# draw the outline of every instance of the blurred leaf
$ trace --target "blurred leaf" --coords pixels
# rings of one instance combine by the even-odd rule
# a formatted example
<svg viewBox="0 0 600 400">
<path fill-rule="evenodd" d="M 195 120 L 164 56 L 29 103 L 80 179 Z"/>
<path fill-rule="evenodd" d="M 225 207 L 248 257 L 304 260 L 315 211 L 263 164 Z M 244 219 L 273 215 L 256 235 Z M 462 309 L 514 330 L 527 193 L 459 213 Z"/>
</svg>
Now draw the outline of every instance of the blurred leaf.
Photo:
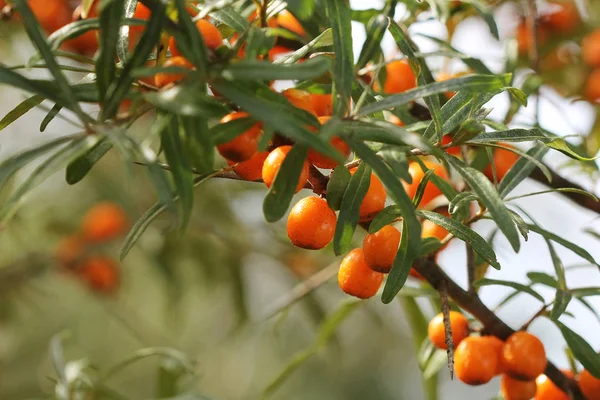
<svg viewBox="0 0 600 400">
<path fill-rule="evenodd" d="M 500 196 L 504 198 L 520 183 L 527 177 L 528 177 L 536 166 L 530 159 L 520 158 L 511 168 L 506 174 L 500 183 L 498 189 Z M 539 144 L 528 150 L 527 154 L 540 161 L 549 150 L 541 144 Z"/>
<path fill-rule="evenodd" d="M 342 203 L 344 194 L 346 191 L 350 181 L 351 177 L 349 170 L 341 165 L 335 168 L 332 172 L 326 188 L 326 196 L 327 202 L 330 208 L 335 211 L 340 210 Z"/>
<path fill-rule="evenodd" d="M 223 116 L 227 111 L 226 107 L 207 94 L 203 85 L 193 83 L 185 85 L 177 85 L 162 91 L 145 93 L 143 96 L 145 100 L 159 108 L 164 110 L 181 116 L 196 117 L 204 117 L 206 118 Z"/>
<path fill-rule="evenodd" d="M 560 330 L 574 356 L 583 366 L 583 367 L 595 377 L 600 379 L 600 355 L 594 351 L 594 350 L 582 337 L 560 322 L 554 319 L 554 322 Z"/>
<path fill-rule="evenodd" d="M 557 235 L 542 228 L 535 224 L 529 224 L 528 227 L 531 231 L 535 232 L 541 235 L 545 238 L 553 241 L 561 245 L 570 250 L 574 253 L 578 255 L 587 261 L 597 266 L 598 264 L 590 253 L 583 248 Z"/>
<path fill-rule="evenodd" d="M 409 228 L 405 217 L 403 224 L 402 234 L 399 248 L 397 252 L 391 269 L 388 275 L 381 297 L 381 301 L 385 304 L 389 304 L 404 286 L 410 272 L 411 266 L 416 254 L 410 254 L 409 251 Z"/>
<path fill-rule="evenodd" d="M 445 159 L 454 167 L 465 180 L 489 211 L 499 228 L 507 238 L 515 252 L 519 252 L 520 246 L 519 235 L 507 209 L 499 195 L 491 183 L 480 171 L 468 166 L 462 161 L 452 156 L 446 155 Z"/>
<path fill-rule="evenodd" d="M 215 145 L 220 145 L 228 142 L 234 139 L 254 126 L 257 122 L 250 117 L 245 117 L 232 120 L 225 123 L 219 123 L 210 128 L 209 132 Z"/>
<path fill-rule="evenodd" d="M 166 357 L 165 359 L 161 360 L 158 370 L 157 385 L 157 397 L 160 399 L 176 396 L 179 392 L 178 388 L 180 379 L 186 374 L 185 369 L 181 368 L 178 362 Z"/>
<path fill-rule="evenodd" d="M 49 346 L 50 359 L 52 363 L 53 368 L 62 383 L 67 382 L 66 371 L 66 362 L 65 362 L 63 346 L 62 342 L 66 333 L 58 333 L 53 336 L 50 341 Z"/>
<path fill-rule="evenodd" d="M 129 34 L 130 30 L 129 28 L 125 29 L 121 28 L 117 39 L 117 55 L 121 63 L 124 64 L 128 61 L 129 49 Z M 138 1 L 136 0 L 125 0 L 124 9 L 124 16 L 126 17 L 122 24 L 129 25 L 129 19 L 134 16 L 137 7 Z M 139 21 L 145 25 L 147 21 Z"/>
<path fill-rule="evenodd" d="M 273 64 L 269 62 L 253 61 L 254 60 L 243 61 L 226 66 L 221 73 L 224 78 L 231 81 L 248 80 L 252 81 L 261 80 L 303 80 L 319 76 L 326 72 L 329 69 L 330 61 L 328 57 L 320 56 L 298 64 Z"/>
<path fill-rule="evenodd" d="M 195 66 L 202 81 L 206 78 L 208 65 L 208 52 L 203 37 L 198 28 L 193 21 L 186 8 L 185 0 L 175 0 L 174 3 L 177 10 L 179 26 L 181 27 L 181 31 L 174 31 L 173 34 L 175 36 L 178 50 Z"/>
<path fill-rule="evenodd" d="M 527 276 L 533 283 L 537 283 L 545 285 L 553 288 L 557 288 L 558 287 L 558 283 L 555 278 L 545 273 L 539 272 L 534 272 L 536 271 L 532 272 L 527 272 Z"/>
<path fill-rule="evenodd" d="M 426 170 L 417 187 L 417 189 L 413 198 L 413 203 L 416 209 L 419 206 L 428 183 L 431 176 L 435 171 L 432 169 L 426 169 Z"/>
<path fill-rule="evenodd" d="M 586 300 L 582 297 L 577 297 L 576 295 L 576 299 L 586 308 L 594 315 L 599 322 L 600 322 L 600 313 Z"/>
<path fill-rule="evenodd" d="M 504 286 L 513 288 L 519 292 L 523 292 L 528 294 L 535 298 L 544 304 L 544 298 L 534 290 L 530 287 L 516 282 L 499 280 L 484 278 L 478 280 L 474 282 L 474 287 L 491 286 L 496 285 L 500 286 Z"/>
<path fill-rule="evenodd" d="M 580 189 L 576 188 L 558 188 L 556 189 L 552 189 L 536 192 L 528 193 L 511 197 L 504 200 L 506 201 L 510 201 L 518 199 L 532 196 L 536 196 L 541 194 L 554 193 L 576 193 L 590 198 L 595 201 L 600 201 L 595 195 L 585 190 Z"/>
<path fill-rule="evenodd" d="M 323 47 L 331 46 L 333 43 L 333 37 L 332 30 L 333 29 L 329 28 L 324 31 L 321 34 L 304 46 L 290 54 L 277 59 L 272 64 L 291 64 L 296 62 L 307 55 L 311 50 Z"/>
<path fill-rule="evenodd" d="M 91 148 L 84 154 L 69 163 L 66 169 L 66 182 L 71 185 L 75 184 L 82 180 L 87 175 L 91 169 L 114 145 L 106 138 L 102 138 Z"/>
<path fill-rule="evenodd" d="M 393 146 L 388 147 L 390 148 L 384 148 L 378 152 L 381 157 L 390 167 L 396 176 L 408 183 L 412 183 L 412 178 L 408 170 L 409 163 L 405 153 L 399 150 Z"/>
<path fill-rule="evenodd" d="M 13 109 L 6 114 L 0 121 L 0 132 L 7 127 L 16 120 L 25 114 L 32 109 L 39 105 L 45 99 L 39 95 L 35 95 L 20 103 Z"/>
<path fill-rule="evenodd" d="M 402 216 L 402 213 L 399 206 L 394 205 L 390 205 L 385 208 L 380 212 L 377 215 L 371 222 L 369 225 L 368 233 L 373 234 L 377 232 L 385 226 L 390 224 Z"/>
<path fill-rule="evenodd" d="M 101 10 L 99 16 L 100 27 L 99 40 L 99 54 L 96 60 L 95 70 L 96 72 L 96 80 L 102 105 L 104 106 L 105 96 L 111 83 L 115 79 L 117 70 L 115 60 L 119 30 L 121 19 L 124 14 L 124 10 L 125 0 L 113 0 L 109 2 L 102 2 L 100 6 Z"/>
<path fill-rule="evenodd" d="M 359 58 L 356 67 L 357 70 L 363 68 L 379 53 L 381 53 L 380 43 L 388 27 L 389 21 L 386 15 L 380 14 L 372 17 L 366 27 L 367 34 L 365 43 L 363 44 Z"/>
<path fill-rule="evenodd" d="M 267 222 L 276 222 L 284 216 L 296 191 L 300 177 L 306 161 L 308 150 L 306 146 L 295 144 L 284 159 L 272 185 L 265 196 L 263 204 L 263 213 Z"/>
<path fill-rule="evenodd" d="M 596 296 L 600 295 L 600 287 L 580 287 L 582 288 L 571 289 L 570 291 L 574 296 L 581 297 Z"/>
<path fill-rule="evenodd" d="M 249 22 L 236 11 L 233 7 L 229 6 L 224 6 L 210 13 L 211 16 L 233 28 L 236 32 L 241 34 L 246 31 L 249 27 Z"/>
<path fill-rule="evenodd" d="M 60 112 L 62 108 L 59 104 L 55 104 L 44 118 L 41 123 L 39 128 L 40 132 L 44 132 L 46 129 L 48 125 Z"/>
<path fill-rule="evenodd" d="M 468 227 L 452 219 L 431 211 L 419 210 L 417 214 L 442 227 L 459 239 L 471 244 L 474 251 L 478 254 L 493 267 L 499 270 L 500 269 L 500 265 L 497 260 L 495 252 L 489 244 L 477 233 Z"/>
<path fill-rule="evenodd" d="M 441 249 L 442 247 L 441 241 L 437 238 L 433 237 L 428 237 L 423 239 L 421 243 L 421 251 L 419 255 L 419 257 L 423 257 L 435 252 Z"/>
<path fill-rule="evenodd" d="M 558 289 L 555 296 L 553 306 L 551 311 L 550 318 L 555 320 L 559 318 L 566 310 L 572 298 L 572 294 L 568 291 L 560 289 Z"/>
<path fill-rule="evenodd" d="M 569 157 L 581 161 L 593 161 L 600 158 L 600 155 L 593 157 L 585 157 L 580 155 L 574 150 L 570 144 L 566 142 L 563 138 L 555 138 L 552 140 L 543 143 L 548 147 L 557 150 Z"/>
<path fill-rule="evenodd" d="M 324 0 L 326 12 L 330 22 L 332 22 L 333 44 L 335 55 L 333 62 L 333 68 L 334 90 L 336 94 L 334 101 L 335 115 L 340 117 L 346 114 L 347 108 L 351 97 L 352 83 L 354 79 L 354 58 L 353 54 L 351 20 L 350 7 L 346 2 L 337 0 Z"/>
<path fill-rule="evenodd" d="M 422 375 L 423 379 L 432 379 L 447 363 L 447 356 L 446 351 L 436 348 L 428 361 L 424 367 Z"/>
<path fill-rule="evenodd" d="M 188 158 L 192 167 L 195 168 L 196 172 L 203 173 L 213 170 L 215 156 L 213 139 L 209 133 L 207 121 L 205 118 L 197 117 L 180 117 L 180 122 L 184 131 L 183 144 L 184 151 Z"/>
<path fill-rule="evenodd" d="M 371 168 L 365 163 L 361 163 L 351 177 L 342 198 L 340 210 L 336 226 L 333 242 L 334 253 L 338 255 L 344 254 L 351 250 L 351 243 L 354 232 L 359 221 L 359 210 L 363 200 L 370 186 L 371 176 Z"/>
<path fill-rule="evenodd" d="M 500 40 L 498 29 L 493 13 L 493 9 L 487 5 L 480 1 L 476 0 L 462 0 L 472 6 L 477 11 L 488 26 L 489 30 L 492 35 L 496 40 Z"/>
<path fill-rule="evenodd" d="M 493 73 L 481 60 L 464 55 L 459 58 L 465 65 L 471 69 L 476 73 L 489 75 Z M 445 49 L 460 54 L 460 52 L 449 44 L 449 43 L 441 39 L 431 36 L 424 34 L 418 34 L 421 36 L 433 41 L 440 46 Z"/>
</svg>

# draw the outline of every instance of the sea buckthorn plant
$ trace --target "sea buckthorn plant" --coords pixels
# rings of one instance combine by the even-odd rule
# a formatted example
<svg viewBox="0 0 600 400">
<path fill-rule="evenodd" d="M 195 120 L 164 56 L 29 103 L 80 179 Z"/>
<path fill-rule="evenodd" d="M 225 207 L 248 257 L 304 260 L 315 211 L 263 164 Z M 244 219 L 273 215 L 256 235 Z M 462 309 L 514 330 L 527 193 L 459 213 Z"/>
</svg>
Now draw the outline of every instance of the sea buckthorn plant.
<svg viewBox="0 0 600 400">
<path fill-rule="evenodd" d="M 9 155 L 0 164 L 0 187 L 12 182 L 9 193 L 0 206 L 0 222 L 7 227 L 28 193 L 60 169 L 69 185 L 79 185 L 107 154 L 118 154 L 126 168 L 144 168 L 153 187 L 156 201 L 134 224 L 115 203 L 98 204 L 82 219 L 80 231 L 61 243 L 54 257 L 63 270 L 81 279 L 92 290 L 106 295 L 118 292 L 121 278 L 117 261 L 97 250 L 107 242 L 122 239 L 121 261 L 162 213 L 174 214 L 184 236 L 203 183 L 220 179 L 252 182 L 264 192 L 262 207 L 249 212 L 264 214 L 264 224 L 286 225 L 290 243 L 306 252 L 319 250 L 339 257 L 334 268 L 318 272 L 292 301 L 296 301 L 335 276 L 348 301 L 324 321 L 317 344 L 301 354 L 263 391 L 266 398 L 274 393 L 303 361 L 322 347 L 349 312 L 374 297 L 385 304 L 401 299 L 414 335 L 423 376 L 423 399 L 447 399 L 437 386 L 437 373 L 447 364 L 450 375 L 469 385 L 482 385 L 499 376 L 501 399 L 554 399 L 595 400 L 600 398 L 600 354 L 568 325 L 569 304 L 580 303 L 598 315 L 586 297 L 600 295 L 600 287 L 573 287 L 567 284 L 567 271 L 555 248 L 561 245 L 590 265 L 599 267 L 591 251 L 548 230 L 514 200 L 553 192 L 599 214 L 600 204 L 594 194 L 559 174 L 559 166 L 548 161 L 561 156 L 578 176 L 598 177 L 595 160 L 600 144 L 599 123 L 583 134 L 555 130 L 541 119 L 540 107 L 550 89 L 597 112 L 600 95 L 600 15 L 596 2 L 575 1 L 385 0 L 366 10 L 344 0 L 204 0 L 84 0 L 80 5 L 64 0 L 0 0 L 3 23 L 23 27 L 35 51 L 25 65 L 0 64 L 0 81 L 29 95 L 0 120 L 0 131 L 42 104 L 49 105 L 40 132 L 59 117 L 73 121 L 81 132 L 34 144 L 24 151 Z M 504 252 L 520 253 L 532 235 L 540 235 L 546 243 L 554 274 L 526 270 L 529 282 L 487 278 L 491 271 L 512 268 L 511 262 L 500 262 L 496 252 L 501 241 Z M 453 48 L 452 39 L 463 20 L 479 18 L 498 42 L 502 31 L 514 29 L 506 44 L 501 64 Z M 512 290 L 500 306 L 521 293 L 540 301 L 538 308 L 522 310 L 532 319 L 523 326 L 510 326 L 478 293 L 486 285 Z M 537 318 L 551 319 L 563 335 L 572 369 L 559 368 L 546 352 L 549 345 L 528 330 Z M 463 246 L 467 261 L 453 262 L 450 271 L 438 262 L 450 243 Z M 416 31 L 434 19 L 447 29 L 441 38 Z M 547 188 L 530 193 L 514 192 L 526 180 L 534 180 Z M 500 25 L 496 10 L 509 8 L 515 27 Z M 152 119 L 151 129 L 134 134 L 131 129 L 141 118 Z M 436 316 L 429 319 L 429 309 L 411 298 L 429 295 Z M 59 379 L 55 395 L 66 399 L 71 388 Z M 487 221 L 492 233 L 482 237 L 479 221 Z M 365 42 L 357 42 L 356 26 L 364 26 Z M 32 77 L 31 68 L 46 70 L 44 78 Z M 551 288 L 553 296 L 541 296 L 539 287 Z M 92 383 L 78 390 L 97 393 Z M 395 44 L 391 53 L 383 44 L 388 39 Z M 458 273 L 468 277 L 463 281 L 454 280 Z"/>
</svg>

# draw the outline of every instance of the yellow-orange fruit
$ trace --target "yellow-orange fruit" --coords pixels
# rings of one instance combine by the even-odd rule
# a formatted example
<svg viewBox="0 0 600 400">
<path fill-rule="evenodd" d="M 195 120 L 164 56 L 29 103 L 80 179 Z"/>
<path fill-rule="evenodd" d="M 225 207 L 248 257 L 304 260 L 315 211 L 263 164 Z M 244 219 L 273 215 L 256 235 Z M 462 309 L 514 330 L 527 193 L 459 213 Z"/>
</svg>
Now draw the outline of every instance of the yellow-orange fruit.
<svg viewBox="0 0 600 400">
<path fill-rule="evenodd" d="M 452 337 L 455 348 L 461 342 L 469 335 L 469 324 L 467 318 L 459 312 L 454 311 L 450 311 L 450 323 L 452 330 Z M 441 349 L 447 349 L 445 329 L 443 319 L 443 314 L 439 313 L 429 322 L 428 329 L 428 336 L 431 342 L 437 347 Z"/>
<path fill-rule="evenodd" d="M 292 209 L 288 217 L 287 226 L 287 231 L 289 239 L 295 246 L 306 249 L 315 250 L 325 247 L 333 238 L 337 219 L 334 211 L 328 205 L 326 200 L 317 196 L 312 196 L 300 200 Z"/>
<path fill-rule="evenodd" d="M 541 341 L 535 336 L 527 332 L 520 331 L 513 334 L 506 340 L 503 351 L 503 359 L 502 361 L 505 373 L 515 379 L 527 381 L 534 380 L 539 375 L 543 373 L 547 364 L 547 360 L 545 350 Z"/>
<path fill-rule="evenodd" d="M 223 42 L 223 38 L 220 32 L 213 24 L 206 20 L 202 19 L 196 21 L 196 26 L 202 37 L 207 48 L 213 50 L 221 46 Z M 175 36 L 171 38 L 169 42 L 169 47 L 171 51 L 172 55 L 177 56 L 182 55 L 177 47 Z"/>
<path fill-rule="evenodd" d="M 496 148 L 493 153 L 493 161 L 495 165 L 496 171 L 496 175 L 498 182 L 501 181 L 506 174 L 519 159 L 519 155 L 511 151 L 500 148 Z M 489 180 L 493 180 L 493 173 L 491 165 L 488 165 L 483 172 Z M 513 147 L 512 145 L 505 143 L 499 143 L 506 147 Z"/>
<path fill-rule="evenodd" d="M 372 234 L 367 234 L 364 239 L 363 244 L 363 249 L 365 260 L 368 266 L 375 271 L 383 273 L 387 273 L 391 270 L 399 245 L 401 237 L 400 231 L 391 225 L 386 225 L 378 231 Z"/>
<path fill-rule="evenodd" d="M 521 381 L 514 379 L 507 375 L 503 375 L 501 382 L 501 391 L 504 397 L 504 400 L 530 400 L 535 396 L 537 388 L 535 380 L 529 381 Z"/>
<path fill-rule="evenodd" d="M 444 228 L 428 220 L 424 220 L 422 223 L 422 231 L 421 238 L 433 237 L 442 240 L 448 235 L 448 231 Z"/>
<path fill-rule="evenodd" d="M 145 29 L 145 26 L 129 26 L 129 50 L 131 51 L 135 48 Z M 143 20 L 149 20 L 151 16 L 151 11 L 144 5 L 140 2 L 138 2 L 134 13 L 133 18 Z"/>
<path fill-rule="evenodd" d="M 303 90 L 291 88 L 283 91 L 282 93 L 288 100 L 291 104 L 298 108 L 300 108 L 313 114 L 316 114 L 313 106 L 312 101 L 311 94 Z"/>
<path fill-rule="evenodd" d="M 503 358 L 504 342 L 498 338 L 494 336 L 485 336 L 495 348 L 497 352 L 498 357 L 498 361 L 497 368 L 494 375 L 496 376 L 502 374 L 504 371 L 503 363 L 502 362 Z"/>
<path fill-rule="evenodd" d="M 284 46 L 275 46 L 269 50 L 268 53 L 269 60 L 272 61 L 276 60 L 280 55 L 283 55 L 292 52 L 293 50 L 288 48 Z"/>
<path fill-rule="evenodd" d="M 592 71 L 588 77 L 585 84 L 584 89 L 584 95 L 587 100 L 592 103 L 597 102 L 600 98 L 600 67 Z"/>
<path fill-rule="evenodd" d="M 542 374 L 535 379 L 537 388 L 535 400 L 569 400 L 569 396 L 555 385 L 546 375 Z M 570 371 L 566 370 L 562 370 L 563 374 L 564 374 L 572 379 L 573 375 Z"/>
<path fill-rule="evenodd" d="M 379 289 L 384 278 L 384 274 L 374 271 L 368 267 L 365 261 L 363 250 L 359 248 L 353 250 L 342 260 L 338 274 L 338 282 L 341 289 L 348 294 L 362 299 L 366 299 L 375 295 Z"/>
<path fill-rule="evenodd" d="M 456 348 L 454 355 L 454 365 L 456 376 L 463 382 L 470 385 L 481 385 L 487 383 L 493 378 L 498 362 L 496 351 L 493 345 L 483 337 L 472 336 L 464 339 Z"/>
<path fill-rule="evenodd" d="M 285 158 L 291 149 L 293 147 L 285 145 L 287 146 L 281 146 L 273 150 L 268 156 L 263 164 L 262 177 L 264 182 L 267 187 L 271 187 L 280 168 Z M 295 191 L 298 192 L 304 187 L 309 175 L 309 164 L 305 160 L 301 174 Z"/>
<path fill-rule="evenodd" d="M 384 92 L 387 94 L 401 93 L 416 87 L 416 77 L 409 64 L 406 60 L 397 60 L 391 62 L 386 65 L 386 79 L 384 85 Z"/>
<path fill-rule="evenodd" d="M 582 39 L 581 46 L 581 51 L 583 59 L 585 63 L 592 67 L 600 67 L 600 29 L 597 29 L 587 35 Z"/>
<path fill-rule="evenodd" d="M 532 36 L 531 31 L 525 20 L 518 25 L 516 32 L 516 36 L 518 44 L 518 50 L 520 55 L 526 56 L 529 52 L 532 45 Z M 538 46 L 544 46 L 548 39 L 548 32 L 546 28 L 542 25 L 538 26 L 537 42 Z"/>
<path fill-rule="evenodd" d="M 61 28 L 71 22 L 72 16 L 72 10 L 65 0 L 28 0 L 27 2 L 32 12 L 45 32 L 49 34 Z"/>
<path fill-rule="evenodd" d="M 73 267 L 76 261 L 81 257 L 84 252 L 85 248 L 85 243 L 79 235 L 72 235 L 63 239 L 58 245 L 56 252 L 56 258 L 60 265 L 67 268 Z"/>
<path fill-rule="evenodd" d="M 262 178 L 262 169 L 265 161 L 270 152 L 266 151 L 257 153 L 247 160 L 239 163 L 229 160 L 227 160 L 228 165 L 232 165 L 237 164 L 234 167 L 234 172 L 239 176 L 244 179 L 250 181 L 256 181 Z"/>
<path fill-rule="evenodd" d="M 65 45 L 76 52 L 87 55 L 92 55 L 98 50 L 98 45 L 97 30 L 91 30 L 75 38 L 69 40 L 65 42 Z M 83 6 L 80 4 L 74 11 L 72 15 L 72 21 L 74 22 L 82 19 Z M 93 18 L 97 17 L 97 3 L 95 0 L 88 14 L 87 18 Z"/>
<path fill-rule="evenodd" d="M 597 378 L 590 374 L 587 370 L 583 370 L 579 376 L 579 386 L 586 399 L 587 400 L 600 400 L 600 379 Z"/>
<path fill-rule="evenodd" d="M 102 242 L 114 239 L 124 233 L 128 225 L 128 220 L 123 210 L 117 204 L 109 202 L 102 202 L 92 207 L 86 214 L 83 219 L 81 226 L 81 230 L 83 239 L 88 242 Z"/>
<path fill-rule="evenodd" d="M 305 36 L 306 33 L 303 27 L 293 14 L 286 10 L 283 10 L 277 15 L 276 20 L 278 26 L 289 30 L 301 36 Z"/>
<path fill-rule="evenodd" d="M 562 2 L 549 2 L 552 8 L 551 12 L 543 16 L 543 22 L 549 27 L 551 32 L 567 33 L 576 29 L 581 22 L 581 19 L 577 8 L 574 3 L 561 1 Z"/>
<path fill-rule="evenodd" d="M 396 116 L 395 115 L 391 115 L 389 119 L 389 121 L 398 126 L 403 127 L 406 125 Z"/>
<path fill-rule="evenodd" d="M 411 162 L 409 165 L 409 173 L 412 178 L 412 183 L 402 182 L 405 189 L 409 197 L 412 198 L 416 195 L 419 185 L 425 174 L 418 162 Z M 426 186 L 419 206 L 420 208 L 427 207 L 431 201 L 442 194 L 439 188 L 430 180 Z M 449 179 L 447 172 L 443 165 L 432 161 L 424 160 L 423 162 L 428 169 L 433 169 L 435 175 L 445 180 Z"/>
<path fill-rule="evenodd" d="M 359 210 L 360 220 L 362 222 L 366 222 L 372 220 L 385 206 L 387 195 L 384 186 L 375 174 L 371 174 L 370 185 L 366 195 L 364 197 Z M 351 174 L 355 174 L 356 168 L 350 170 Z"/>
<path fill-rule="evenodd" d="M 218 151 L 225 159 L 236 162 L 249 160 L 257 151 L 259 138 L 262 132 L 260 123 L 258 123 L 228 142 L 217 146 Z M 227 115 L 221 119 L 221 123 L 226 123 L 237 119 L 250 117 L 248 113 L 242 112 L 234 112 Z"/>
<path fill-rule="evenodd" d="M 113 292 L 119 287 L 119 272 L 118 267 L 115 261 L 109 258 L 103 257 L 94 257 L 88 259 L 80 265 L 78 272 L 87 283 L 91 289 L 98 292 L 109 293 Z"/>
<path fill-rule="evenodd" d="M 339 162 L 318 152 L 313 149 L 309 149 L 307 158 L 309 162 L 317 167 L 325 169 L 332 169 L 339 165 Z M 335 135 L 329 142 L 344 158 L 348 158 L 350 152 L 350 148 L 343 139 Z M 319 122 L 324 125 L 331 117 L 319 117 Z"/>
<path fill-rule="evenodd" d="M 317 116 L 321 117 L 324 116 L 331 116 L 333 112 L 333 100 L 331 94 L 311 94 L 311 100 L 313 108 Z"/>
<path fill-rule="evenodd" d="M 460 146 L 452 146 L 444 149 L 447 153 L 455 156 L 459 156 L 461 155 L 461 151 Z M 447 145 L 451 144 L 453 139 L 448 135 L 447 135 L 443 137 L 441 144 L 443 145 Z"/>
<path fill-rule="evenodd" d="M 186 77 L 186 73 L 165 73 L 157 73 L 154 79 L 154 83 L 156 87 L 161 88 L 174 83 L 178 82 Z M 192 70 L 193 66 L 188 60 L 183 57 L 179 56 L 175 56 L 166 60 L 162 67 L 179 67 Z"/>
</svg>

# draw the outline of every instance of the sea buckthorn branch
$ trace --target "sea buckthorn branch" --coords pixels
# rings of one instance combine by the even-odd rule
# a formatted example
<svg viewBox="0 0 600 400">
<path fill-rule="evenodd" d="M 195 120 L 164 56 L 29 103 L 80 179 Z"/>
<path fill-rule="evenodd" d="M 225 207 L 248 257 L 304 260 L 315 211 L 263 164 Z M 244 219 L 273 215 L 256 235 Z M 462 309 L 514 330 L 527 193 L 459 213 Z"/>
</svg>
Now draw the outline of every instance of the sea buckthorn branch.
<svg viewBox="0 0 600 400">
<path fill-rule="evenodd" d="M 434 260 L 432 257 L 417 259 L 412 266 L 431 286 L 437 290 L 447 290 L 448 295 L 462 308 L 470 313 L 474 316 L 483 324 L 485 332 L 504 340 L 511 336 L 515 331 L 493 313 L 481 300 L 477 294 L 470 293 L 464 290 L 449 277 Z M 570 393 L 574 400 L 585 400 L 576 381 L 566 376 L 552 363 L 548 362 L 544 374 L 566 393 Z"/>
</svg>

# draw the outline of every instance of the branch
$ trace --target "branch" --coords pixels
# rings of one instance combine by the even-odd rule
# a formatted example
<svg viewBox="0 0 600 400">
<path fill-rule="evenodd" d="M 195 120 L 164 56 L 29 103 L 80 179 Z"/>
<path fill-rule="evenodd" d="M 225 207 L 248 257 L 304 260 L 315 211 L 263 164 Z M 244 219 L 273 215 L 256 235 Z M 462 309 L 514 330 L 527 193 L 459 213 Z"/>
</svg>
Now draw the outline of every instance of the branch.
<svg viewBox="0 0 600 400">
<path fill-rule="evenodd" d="M 445 287 L 449 296 L 461 307 L 477 318 L 485 327 L 485 331 L 505 341 L 515 331 L 493 313 L 481 300 L 477 295 L 469 293 L 456 284 L 431 258 L 417 259 L 412 266 L 418 272 L 438 291 Z M 566 393 L 571 393 L 574 400 L 585 400 L 576 381 L 567 377 L 555 366 L 549 361 L 544 373 L 549 379 Z"/>
</svg>

